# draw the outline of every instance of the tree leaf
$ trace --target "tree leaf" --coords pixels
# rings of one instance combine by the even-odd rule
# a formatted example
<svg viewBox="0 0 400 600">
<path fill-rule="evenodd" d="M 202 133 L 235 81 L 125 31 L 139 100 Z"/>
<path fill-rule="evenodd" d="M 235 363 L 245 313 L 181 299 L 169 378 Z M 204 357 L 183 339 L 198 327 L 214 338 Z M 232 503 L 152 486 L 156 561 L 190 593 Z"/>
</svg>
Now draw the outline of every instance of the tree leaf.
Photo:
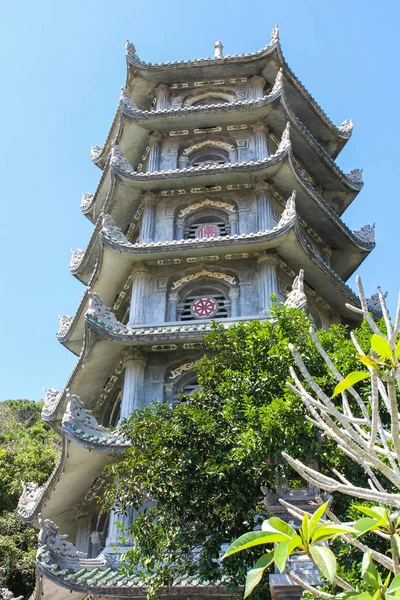
<svg viewBox="0 0 400 600">
<path fill-rule="evenodd" d="M 390 518 L 387 511 L 384 507 L 379 506 L 369 507 L 361 505 L 353 505 L 356 509 L 370 517 L 374 518 L 378 520 L 377 526 L 384 524 L 387 526 L 390 526 Z"/>
<path fill-rule="evenodd" d="M 377 368 L 377 362 L 373 359 L 369 357 L 359 353 L 356 353 L 356 356 L 365 366 L 370 367 Z"/>
<path fill-rule="evenodd" d="M 255 564 L 249 571 L 246 576 L 244 599 L 249 595 L 262 579 L 264 572 L 273 561 L 274 559 L 274 551 L 264 554 Z"/>
<path fill-rule="evenodd" d="M 382 584 L 382 581 L 379 573 L 372 559 L 372 554 L 370 550 L 367 550 L 364 554 L 362 561 L 362 577 L 365 582 L 369 585 L 378 590 Z"/>
<path fill-rule="evenodd" d="M 332 551 L 328 547 L 322 546 L 310 546 L 309 551 L 315 563 L 320 570 L 323 575 L 332 583 L 334 578 L 336 574 L 336 558 Z"/>
<path fill-rule="evenodd" d="M 296 534 L 296 532 L 294 528 L 290 526 L 290 525 L 279 518 L 277 517 L 270 517 L 272 518 L 268 519 L 267 523 L 275 529 L 291 537 Z M 268 531 L 269 530 L 262 527 L 263 532 L 264 531 Z"/>
<path fill-rule="evenodd" d="M 283 572 L 285 568 L 287 560 L 293 551 L 296 547 L 301 545 L 302 541 L 300 536 L 296 534 L 293 538 L 285 542 L 282 542 L 276 546 L 275 551 L 275 555 L 274 559 L 276 565 L 281 572 Z"/>
<path fill-rule="evenodd" d="M 353 525 L 354 529 L 358 532 L 357 535 L 361 535 L 376 528 L 377 528 L 377 524 L 383 520 L 371 517 L 365 517 L 358 519 Z"/>
<path fill-rule="evenodd" d="M 399 588 L 400 588 L 400 574 L 397 574 L 392 581 L 387 589 L 387 592 L 393 592 Z"/>
<path fill-rule="evenodd" d="M 310 520 L 309 527 L 310 535 L 312 535 L 314 531 L 325 512 L 328 506 L 329 502 L 329 501 L 323 504 L 315 511 Z"/>
<path fill-rule="evenodd" d="M 321 541 L 331 539 L 341 534 L 354 534 L 355 532 L 354 528 L 346 525 L 338 524 L 333 523 L 321 526 L 316 529 L 312 537 L 313 542 Z"/>
<path fill-rule="evenodd" d="M 396 345 L 396 348 L 395 353 L 397 360 L 400 356 L 400 340 L 399 340 Z"/>
<path fill-rule="evenodd" d="M 371 337 L 371 347 L 378 355 L 387 358 L 391 362 L 393 358 L 392 350 L 388 341 L 384 338 L 374 333 Z"/>
<path fill-rule="evenodd" d="M 287 541 L 288 536 L 275 530 L 275 533 L 271 531 L 255 531 L 247 533 L 241 536 L 230 545 L 224 555 L 223 558 L 251 547 L 258 545 Z"/>
<path fill-rule="evenodd" d="M 354 371 L 347 375 L 345 379 L 338 383 L 335 388 L 332 398 L 334 397 L 343 391 L 351 387 L 356 383 L 362 380 L 370 377 L 370 373 L 358 371 Z"/>
</svg>

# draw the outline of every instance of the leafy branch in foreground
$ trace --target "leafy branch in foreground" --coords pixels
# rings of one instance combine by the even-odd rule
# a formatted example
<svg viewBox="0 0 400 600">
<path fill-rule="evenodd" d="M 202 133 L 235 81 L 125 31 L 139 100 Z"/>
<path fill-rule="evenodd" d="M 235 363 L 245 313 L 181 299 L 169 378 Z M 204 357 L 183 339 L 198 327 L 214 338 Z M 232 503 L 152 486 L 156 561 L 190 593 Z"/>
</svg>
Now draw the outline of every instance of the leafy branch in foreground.
<svg viewBox="0 0 400 600">
<path fill-rule="evenodd" d="M 400 351 L 399 333 L 400 329 L 400 296 L 394 326 L 390 319 L 384 296 L 378 292 L 386 330 L 384 334 L 370 315 L 361 281 L 356 278 L 362 308 L 347 306 L 352 310 L 362 314 L 372 331 L 370 356 L 364 352 L 354 333 L 350 336 L 356 350 L 356 358 L 366 367 L 366 371 L 353 371 L 343 378 L 311 327 L 310 334 L 316 348 L 337 383 L 332 396 L 328 395 L 310 373 L 297 348 L 289 345 L 301 377 L 292 366 L 290 372 L 293 382 L 287 384 L 290 390 L 302 400 L 308 412 L 306 419 L 321 431 L 324 439 L 328 439 L 366 473 L 369 487 L 354 484 L 340 471 L 332 469 L 333 477 L 320 472 L 285 452 L 281 453 L 292 468 L 311 484 L 330 493 L 337 492 L 374 503 L 373 506 L 354 506 L 366 516 L 350 524 L 343 524 L 329 508 L 327 502 L 312 515 L 282 501 L 291 514 L 303 522 L 297 531 L 275 517 L 264 522 L 262 531 L 245 534 L 230 546 L 225 557 L 257 544 L 276 543 L 276 547 L 265 554 L 248 573 L 246 584 L 246 596 L 250 593 L 261 579 L 266 567 L 274 562 L 281 572 L 286 571 L 293 580 L 318 598 L 356 598 L 362 600 L 389 600 L 400 597 L 400 506 L 400 425 L 399 421 Z M 355 587 L 337 575 L 337 561 L 333 552 L 326 544 L 338 536 L 365 553 L 360 567 L 361 581 Z M 306 554 L 331 585 L 332 594 L 312 587 L 297 574 L 291 572 L 287 567 L 287 561 L 292 554 Z M 387 544 L 387 552 L 379 552 L 375 543 L 365 544 L 358 537 L 371 531 Z M 369 396 L 361 395 L 355 386 L 360 382 L 368 380 Z M 324 512 L 330 521 L 321 521 Z M 341 395 L 341 405 L 334 398 Z M 393 507 L 398 510 L 394 513 L 390 512 Z"/>
</svg>

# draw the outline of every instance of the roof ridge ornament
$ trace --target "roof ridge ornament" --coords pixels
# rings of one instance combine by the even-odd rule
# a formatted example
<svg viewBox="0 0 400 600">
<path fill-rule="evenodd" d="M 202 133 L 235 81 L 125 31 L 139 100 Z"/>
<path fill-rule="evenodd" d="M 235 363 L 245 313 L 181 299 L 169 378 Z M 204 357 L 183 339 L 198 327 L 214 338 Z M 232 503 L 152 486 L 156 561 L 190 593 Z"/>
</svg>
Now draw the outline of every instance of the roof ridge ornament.
<svg viewBox="0 0 400 600">
<path fill-rule="evenodd" d="M 69 268 L 72 272 L 78 269 L 83 259 L 85 252 L 83 249 L 79 248 L 75 249 L 71 249 L 72 256 L 71 257 L 69 265 Z"/>
<path fill-rule="evenodd" d="M 64 431 L 83 441 L 83 445 L 87 445 L 91 442 L 102 445 L 106 448 L 113 446 L 127 446 L 128 442 L 123 437 L 117 430 L 112 431 L 101 425 L 93 415 L 91 410 L 85 409 L 82 400 L 78 395 L 72 394 L 68 391 L 66 395 L 68 400 L 66 410 L 62 422 L 62 427 Z"/>
<path fill-rule="evenodd" d="M 43 408 L 41 413 L 42 419 L 44 415 L 51 414 L 56 406 L 57 406 L 61 396 L 61 393 L 57 389 L 53 388 L 47 388 L 49 389 L 44 389 Z"/>
<path fill-rule="evenodd" d="M 282 135 L 280 142 L 276 151 L 275 154 L 276 155 L 280 154 L 285 152 L 291 148 L 290 131 L 290 122 L 288 121 Z"/>
<path fill-rule="evenodd" d="M 69 330 L 74 317 L 70 315 L 66 314 L 64 315 L 58 315 L 59 323 L 59 328 L 56 334 L 57 339 L 58 338 L 63 338 Z M 47 391 L 50 392 L 52 388 L 51 388 Z"/>
<path fill-rule="evenodd" d="M 375 243 L 375 224 L 374 222 L 372 226 L 368 224 L 363 226 L 360 230 L 356 230 L 352 232 L 361 240 L 361 241 L 369 243 Z"/>
<path fill-rule="evenodd" d="M 278 42 L 279 42 L 279 30 L 278 23 L 276 23 L 276 24 L 272 30 L 269 44 L 270 46 Z"/>
<path fill-rule="evenodd" d="M 82 195 L 80 207 L 83 212 L 84 212 L 90 209 L 93 202 L 94 196 L 95 195 L 90 193 L 86 192 L 82 194 Z"/>
<path fill-rule="evenodd" d="M 304 290 L 304 270 L 300 268 L 299 275 L 295 277 L 292 285 L 292 289 L 287 298 L 285 302 L 285 306 L 289 308 L 297 308 L 302 309 L 306 307 L 307 299 Z"/>
<path fill-rule="evenodd" d="M 119 105 L 121 109 L 126 111 L 130 113 L 135 112 L 139 111 L 137 106 L 133 100 L 131 95 L 128 90 L 124 85 L 122 88 L 121 86 L 121 92 L 119 101 Z"/>
<path fill-rule="evenodd" d="M 347 173 L 346 176 L 347 178 L 354 183 L 358 184 L 362 184 L 363 182 L 363 176 L 362 178 L 363 173 L 363 169 L 354 169 Z"/>
<path fill-rule="evenodd" d="M 103 148 L 102 146 L 97 144 L 98 145 L 91 146 L 91 158 L 92 162 L 96 163 L 98 160 L 103 150 Z"/>
<path fill-rule="evenodd" d="M 354 126 L 353 121 L 352 119 L 348 120 L 349 119 L 345 119 L 340 125 L 338 128 L 341 132 L 346 133 L 351 133 L 353 129 Z"/>
<path fill-rule="evenodd" d="M 270 93 L 271 95 L 276 93 L 282 89 L 283 85 L 283 68 L 281 67 L 278 71 L 275 80 L 274 84 Z"/>
<path fill-rule="evenodd" d="M 380 293 L 376 293 L 371 295 L 372 296 L 366 299 L 368 307 L 372 312 L 378 313 L 382 314 L 382 307 L 379 294 Z M 383 295 L 383 299 L 387 298 L 388 292 L 387 292 L 381 295 Z"/>
<path fill-rule="evenodd" d="M 46 484 L 40 486 L 34 482 L 30 482 L 26 483 L 22 482 L 23 489 L 20 497 L 18 503 L 17 511 L 20 517 L 25 518 L 31 516 L 39 498 L 41 497 L 46 488 Z"/>
<path fill-rule="evenodd" d="M 132 166 L 123 154 L 123 153 L 119 146 L 113 143 L 111 150 L 111 158 L 110 163 L 113 168 L 123 174 L 128 175 L 134 175 L 134 170 Z"/>
<path fill-rule="evenodd" d="M 96 293 L 92 292 L 91 288 L 88 288 L 89 302 L 89 307 L 84 316 L 89 320 L 112 333 L 119 334 L 127 334 L 130 332 L 129 328 L 118 321 L 111 308 L 105 305 L 100 295 Z"/>
<path fill-rule="evenodd" d="M 56 563 L 62 568 L 72 568 L 78 566 L 81 558 L 86 558 L 86 554 L 77 550 L 73 543 L 66 541 L 69 535 L 60 534 L 58 526 L 52 521 L 48 519 L 44 519 L 41 513 L 38 516 L 40 528 L 38 539 L 39 545 L 37 556 L 48 565 Z"/>
<path fill-rule="evenodd" d="M 278 225 L 279 229 L 286 225 L 296 217 L 296 192 L 294 189 L 292 193 L 288 199 L 284 210 L 281 215 Z"/>
<path fill-rule="evenodd" d="M 133 43 L 130 42 L 128 38 L 125 45 L 126 56 L 135 60 L 141 61 L 140 60 L 136 52 L 136 49 Z"/>
<path fill-rule="evenodd" d="M 120 228 L 117 227 L 112 216 L 108 214 L 103 214 L 102 221 L 102 225 L 101 236 L 112 243 L 116 243 L 126 245 L 131 245 L 129 241 L 123 233 Z"/>
<path fill-rule="evenodd" d="M 214 58 L 222 58 L 223 54 L 222 55 L 223 49 L 223 45 L 221 41 L 216 41 L 214 45 Z"/>
</svg>

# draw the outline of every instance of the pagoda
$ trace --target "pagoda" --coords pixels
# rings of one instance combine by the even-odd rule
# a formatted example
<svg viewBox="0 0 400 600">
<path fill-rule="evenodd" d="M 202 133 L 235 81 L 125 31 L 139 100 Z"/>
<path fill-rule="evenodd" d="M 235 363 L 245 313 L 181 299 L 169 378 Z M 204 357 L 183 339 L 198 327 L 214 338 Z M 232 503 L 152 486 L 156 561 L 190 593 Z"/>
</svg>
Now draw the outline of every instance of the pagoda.
<svg viewBox="0 0 400 600">
<path fill-rule="evenodd" d="M 345 283 L 374 247 L 374 227 L 366 226 L 352 232 L 340 218 L 362 188 L 362 173 L 358 168 L 345 175 L 335 161 L 352 134 L 352 122 L 347 120 L 338 127 L 333 124 L 285 62 L 275 26 L 269 44 L 254 53 L 224 56 L 221 41 L 215 44 L 213 57 L 181 62 L 154 64 L 141 61 L 132 43 L 126 45 L 127 78 L 105 146 L 93 146 L 90 158 L 102 172 L 96 192 L 82 196 L 81 211 L 95 225 L 87 249 L 73 251 L 69 270 L 84 286 L 84 295 L 74 316 L 61 316 L 57 339 L 79 358 L 63 391 L 46 390 L 42 418 L 59 432 L 63 441 L 60 459 L 47 483 L 42 488 L 33 483 L 25 484 L 19 504 L 20 518 L 39 527 L 35 600 L 144 598 L 147 590 L 139 579 L 126 577 L 118 572 L 121 515 L 114 511 L 109 515 L 101 514 L 96 498 L 104 485 L 103 468 L 128 446 L 115 426 L 134 411 L 156 400 L 171 403 L 179 402 L 197 387 L 195 367 L 204 352 L 203 339 L 215 318 L 228 327 L 234 323 L 268 319 L 272 298 L 306 309 L 318 328 L 335 323 L 355 325 L 354 316 L 345 303 L 357 304 L 357 298 Z M 222 583 L 187 578 L 162 591 L 164 597 L 231 596 Z M 126 526 L 135 515 L 124 517 Z"/>
</svg>

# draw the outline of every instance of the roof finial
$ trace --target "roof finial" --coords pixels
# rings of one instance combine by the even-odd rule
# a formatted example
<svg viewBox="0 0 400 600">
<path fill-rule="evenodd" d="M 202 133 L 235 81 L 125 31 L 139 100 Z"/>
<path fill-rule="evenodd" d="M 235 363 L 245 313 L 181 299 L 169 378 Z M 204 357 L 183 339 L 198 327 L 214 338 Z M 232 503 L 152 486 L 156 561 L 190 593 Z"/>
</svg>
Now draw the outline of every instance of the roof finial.
<svg viewBox="0 0 400 600">
<path fill-rule="evenodd" d="M 279 41 L 279 33 L 278 22 L 273 29 L 271 33 L 271 36 L 269 45 L 272 45 Z"/>
<path fill-rule="evenodd" d="M 214 45 L 214 58 L 222 58 L 223 45 L 221 41 L 216 41 Z"/>
<path fill-rule="evenodd" d="M 135 60 L 139 60 L 139 58 L 136 52 L 136 49 L 133 43 L 130 42 L 128 38 L 125 45 L 126 55 L 127 56 Z"/>
</svg>

